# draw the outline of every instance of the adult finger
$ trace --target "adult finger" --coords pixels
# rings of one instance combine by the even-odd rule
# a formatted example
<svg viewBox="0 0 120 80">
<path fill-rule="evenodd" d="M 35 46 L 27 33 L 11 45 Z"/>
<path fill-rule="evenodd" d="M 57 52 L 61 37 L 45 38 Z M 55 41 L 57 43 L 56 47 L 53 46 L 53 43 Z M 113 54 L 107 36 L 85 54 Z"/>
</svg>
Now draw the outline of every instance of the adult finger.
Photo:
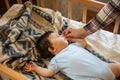
<svg viewBox="0 0 120 80">
<path fill-rule="evenodd" d="M 67 34 L 71 33 L 72 28 L 69 28 L 65 30 L 61 33 L 64 35 L 68 35 Z"/>
<path fill-rule="evenodd" d="M 76 38 L 65 38 L 69 41 L 74 42 L 78 42 L 80 40 Z"/>
</svg>

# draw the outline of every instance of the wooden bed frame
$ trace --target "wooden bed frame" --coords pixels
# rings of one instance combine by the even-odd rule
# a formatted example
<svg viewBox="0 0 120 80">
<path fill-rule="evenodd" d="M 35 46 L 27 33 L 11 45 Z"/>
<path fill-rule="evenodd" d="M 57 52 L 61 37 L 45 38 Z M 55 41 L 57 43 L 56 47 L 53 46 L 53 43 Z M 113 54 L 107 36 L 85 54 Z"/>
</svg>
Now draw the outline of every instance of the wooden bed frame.
<svg viewBox="0 0 120 80">
<path fill-rule="evenodd" d="M 72 3 L 79 3 L 83 6 L 82 9 L 83 9 L 82 14 L 83 14 L 82 17 L 82 23 L 86 23 L 87 19 L 86 20 L 87 16 L 87 11 L 88 7 L 92 7 L 95 8 L 100 9 L 106 4 L 104 3 L 92 0 L 68 0 L 68 18 L 71 19 L 72 19 Z M 9 77 L 10 79 L 15 80 L 28 80 L 30 79 L 21 74 L 9 68 L 2 64 L 0 64 L 0 73 L 1 73 Z M 118 30 L 120 22 L 120 18 L 119 16 L 116 20 L 113 32 L 115 34 L 119 33 L 118 32 Z M 41 7 L 45 7 L 44 2 L 44 0 L 36 0 L 38 6 L 39 4 Z M 53 4 L 53 9 L 56 11 L 57 10 L 58 2 L 57 0 L 53 0 L 54 6 Z M 8 10 L 10 7 L 11 7 L 8 0 L 5 0 L 5 3 Z M 16 0 L 18 4 L 23 4 L 22 1 L 23 0 Z M 32 3 L 32 0 L 28 0 L 31 1 Z M 3 18 L 2 16 L 1 18 Z"/>
<path fill-rule="evenodd" d="M 97 8 L 99 10 L 106 4 L 98 1 L 92 0 L 68 0 L 68 18 L 71 19 L 72 19 L 72 3 L 80 3 L 82 6 L 82 22 L 85 23 L 86 23 L 87 19 L 87 13 L 88 7 Z M 117 34 L 119 29 L 120 19 L 120 17 L 118 17 L 115 22 L 115 27 L 114 25 L 113 33 Z M 45 0 L 36 0 L 37 3 L 36 3 L 38 6 L 45 7 Z M 52 0 L 54 5 L 53 6 L 53 10 L 57 11 L 58 9 L 58 0 Z M 9 9 L 11 7 L 9 3 L 9 0 L 5 0 L 5 4 L 7 9 Z M 23 4 L 22 0 L 17 0 L 15 1 L 19 4 Z M 28 0 L 32 3 L 34 2 L 32 0 Z"/>
</svg>

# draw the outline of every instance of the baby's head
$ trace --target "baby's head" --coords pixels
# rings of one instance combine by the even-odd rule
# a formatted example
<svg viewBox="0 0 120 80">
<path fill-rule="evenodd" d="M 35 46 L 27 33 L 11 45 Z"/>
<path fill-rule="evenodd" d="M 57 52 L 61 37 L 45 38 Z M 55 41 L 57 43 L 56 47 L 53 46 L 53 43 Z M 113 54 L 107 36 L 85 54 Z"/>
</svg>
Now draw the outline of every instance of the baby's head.
<svg viewBox="0 0 120 80">
<path fill-rule="evenodd" d="M 49 31 L 45 33 L 37 40 L 36 45 L 36 47 L 41 54 L 42 57 L 45 58 L 49 58 L 54 56 L 52 55 L 55 55 L 59 52 L 66 47 L 67 47 L 68 43 L 68 41 L 62 36 L 57 33 L 52 31 Z"/>
</svg>

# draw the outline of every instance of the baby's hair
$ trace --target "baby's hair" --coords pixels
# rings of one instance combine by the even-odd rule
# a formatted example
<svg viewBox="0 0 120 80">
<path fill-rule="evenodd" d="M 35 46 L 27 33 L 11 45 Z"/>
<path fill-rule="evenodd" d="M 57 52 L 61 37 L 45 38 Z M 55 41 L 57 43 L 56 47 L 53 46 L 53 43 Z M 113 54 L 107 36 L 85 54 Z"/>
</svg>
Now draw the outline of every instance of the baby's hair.
<svg viewBox="0 0 120 80">
<path fill-rule="evenodd" d="M 52 53 L 48 51 L 48 47 L 52 47 L 50 41 L 47 39 L 52 32 L 53 34 L 53 31 L 47 31 L 49 32 L 45 32 L 43 35 L 42 34 L 36 42 L 36 47 L 42 58 L 52 58 L 54 56 L 51 54 Z"/>
</svg>

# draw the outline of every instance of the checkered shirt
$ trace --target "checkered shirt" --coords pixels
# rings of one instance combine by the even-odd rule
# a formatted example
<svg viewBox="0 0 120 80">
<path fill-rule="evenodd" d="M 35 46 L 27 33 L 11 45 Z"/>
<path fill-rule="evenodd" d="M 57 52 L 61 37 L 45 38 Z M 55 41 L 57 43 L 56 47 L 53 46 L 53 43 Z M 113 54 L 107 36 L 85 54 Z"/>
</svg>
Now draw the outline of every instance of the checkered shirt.
<svg viewBox="0 0 120 80">
<path fill-rule="evenodd" d="M 120 14 L 120 0 L 110 0 L 97 14 L 97 15 L 88 22 L 84 27 L 85 30 L 90 34 L 95 32 L 99 29 L 104 27 L 108 25 L 116 19 Z"/>
</svg>

